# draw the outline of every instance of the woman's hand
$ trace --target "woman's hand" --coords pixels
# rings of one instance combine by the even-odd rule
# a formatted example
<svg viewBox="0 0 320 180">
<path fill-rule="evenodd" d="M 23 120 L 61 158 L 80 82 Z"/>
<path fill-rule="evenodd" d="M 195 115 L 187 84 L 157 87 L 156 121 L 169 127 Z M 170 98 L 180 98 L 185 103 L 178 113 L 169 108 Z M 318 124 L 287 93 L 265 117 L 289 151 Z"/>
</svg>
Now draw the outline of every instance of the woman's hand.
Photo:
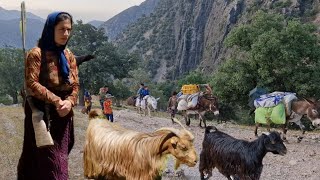
<svg viewBox="0 0 320 180">
<path fill-rule="evenodd" d="M 72 107 L 72 105 L 70 101 L 68 100 L 60 100 L 57 107 L 56 108 L 58 109 L 56 109 L 60 117 L 63 117 L 67 115 L 71 111 Z"/>
</svg>

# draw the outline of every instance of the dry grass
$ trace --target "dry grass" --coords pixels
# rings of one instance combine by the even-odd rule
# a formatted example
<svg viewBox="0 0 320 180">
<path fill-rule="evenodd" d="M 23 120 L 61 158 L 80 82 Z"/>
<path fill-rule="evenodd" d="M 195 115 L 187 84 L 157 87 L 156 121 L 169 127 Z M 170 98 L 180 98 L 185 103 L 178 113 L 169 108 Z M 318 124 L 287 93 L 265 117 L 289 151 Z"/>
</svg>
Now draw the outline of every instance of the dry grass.
<svg viewBox="0 0 320 180">
<path fill-rule="evenodd" d="M 16 168 L 21 151 L 23 139 L 23 124 L 24 126 L 23 120 L 24 116 L 22 107 L 11 107 L 4 106 L 0 108 L 0 166 L 2 170 L 0 172 L 0 179 L 4 177 L 11 177 L 16 174 Z M 13 177 L 8 179 L 14 179 Z"/>
<path fill-rule="evenodd" d="M 1 169 L 0 174 L 0 179 L 6 178 L 4 179 L 16 179 L 16 171 L 19 158 L 21 154 L 22 146 L 23 142 L 24 124 L 24 114 L 22 106 L 4 106 L 0 108 L 0 165 Z M 75 145 L 70 155 L 69 162 L 69 169 L 73 171 L 70 174 L 70 179 L 84 179 L 82 174 L 82 148 L 84 140 L 86 128 L 88 123 L 87 116 L 82 114 L 80 111 L 80 108 L 75 108 Z"/>
</svg>

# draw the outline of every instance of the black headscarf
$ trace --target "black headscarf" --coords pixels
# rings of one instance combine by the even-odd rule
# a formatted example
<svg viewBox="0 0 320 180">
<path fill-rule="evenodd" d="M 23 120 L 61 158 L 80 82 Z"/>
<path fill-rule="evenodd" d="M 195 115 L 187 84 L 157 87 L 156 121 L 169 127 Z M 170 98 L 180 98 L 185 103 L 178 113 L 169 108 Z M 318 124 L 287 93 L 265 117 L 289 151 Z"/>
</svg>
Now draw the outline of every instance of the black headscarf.
<svg viewBox="0 0 320 180">
<path fill-rule="evenodd" d="M 64 52 L 66 45 L 60 46 L 58 47 L 55 42 L 54 37 L 54 28 L 57 23 L 57 19 L 58 15 L 62 14 L 66 14 L 70 17 L 71 23 L 72 25 L 72 17 L 69 13 L 63 12 L 55 12 L 50 14 L 49 14 L 46 21 L 42 34 L 41 38 L 39 41 L 39 46 L 42 50 L 47 51 L 45 50 L 54 51 L 58 53 L 59 59 L 60 71 L 65 82 L 69 83 L 69 68 L 67 60 L 65 55 Z"/>
</svg>

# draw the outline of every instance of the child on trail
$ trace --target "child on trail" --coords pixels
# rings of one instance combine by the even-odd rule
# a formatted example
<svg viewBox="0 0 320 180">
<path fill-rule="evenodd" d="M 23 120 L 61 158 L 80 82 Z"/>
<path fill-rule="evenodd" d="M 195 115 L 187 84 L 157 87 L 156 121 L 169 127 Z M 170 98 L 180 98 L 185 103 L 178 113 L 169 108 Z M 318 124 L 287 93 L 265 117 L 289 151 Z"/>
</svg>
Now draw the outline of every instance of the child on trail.
<svg viewBox="0 0 320 180">
<path fill-rule="evenodd" d="M 111 122 L 113 122 L 113 118 L 112 103 L 112 99 L 111 99 L 113 96 L 109 94 L 108 93 L 105 97 L 105 100 L 103 104 L 103 113 L 107 119 Z"/>
</svg>

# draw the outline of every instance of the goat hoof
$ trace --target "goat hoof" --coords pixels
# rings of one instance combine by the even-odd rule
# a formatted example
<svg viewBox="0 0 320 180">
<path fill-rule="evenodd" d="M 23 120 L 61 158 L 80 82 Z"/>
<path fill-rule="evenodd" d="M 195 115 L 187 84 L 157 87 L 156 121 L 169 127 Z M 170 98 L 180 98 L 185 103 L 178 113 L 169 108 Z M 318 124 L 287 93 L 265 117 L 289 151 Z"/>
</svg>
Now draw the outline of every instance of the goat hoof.
<svg viewBox="0 0 320 180">
<path fill-rule="evenodd" d="M 174 175 L 174 176 L 178 177 L 182 177 L 184 174 L 184 170 L 181 169 L 181 170 L 175 172 Z"/>
<path fill-rule="evenodd" d="M 297 138 L 297 142 L 300 143 L 302 141 L 303 137 L 301 137 L 301 136 Z"/>
</svg>

